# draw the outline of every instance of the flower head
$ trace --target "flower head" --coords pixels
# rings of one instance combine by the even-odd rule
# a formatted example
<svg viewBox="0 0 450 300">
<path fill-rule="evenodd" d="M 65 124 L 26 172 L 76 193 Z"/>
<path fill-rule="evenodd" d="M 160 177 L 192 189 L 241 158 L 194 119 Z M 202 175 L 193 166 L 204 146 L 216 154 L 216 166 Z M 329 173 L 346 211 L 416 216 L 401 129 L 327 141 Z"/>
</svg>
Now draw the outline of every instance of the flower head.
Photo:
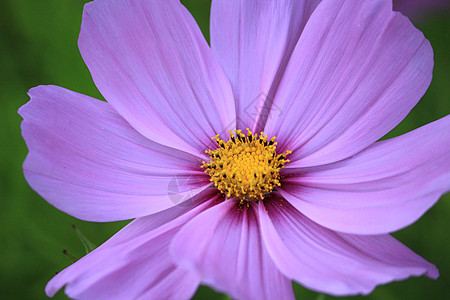
<svg viewBox="0 0 450 300">
<path fill-rule="evenodd" d="M 31 101 L 20 109 L 23 136 L 30 150 L 24 165 L 25 176 L 31 187 L 56 207 L 78 218 L 91 221 L 112 221 L 136 218 L 132 222 L 102 245 L 54 277 L 47 285 L 46 292 L 51 297 L 64 285 L 66 294 L 76 299 L 185 299 L 191 297 L 201 282 L 239 299 L 293 299 L 292 279 L 313 290 L 335 295 L 368 294 L 376 285 L 420 275 L 437 278 L 438 270 L 388 234 L 415 221 L 450 188 L 450 116 L 446 117 L 399 137 L 383 141 L 377 141 L 399 123 L 419 100 L 431 82 L 433 62 L 431 45 L 402 14 L 393 12 L 389 0 L 354 1 L 338 0 L 242 1 L 214 0 L 211 9 L 211 47 L 206 43 L 192 17 L 177 0 L 96 0 L 85 6 L 78 47 L 106 103 L 56 86 L 40 86 L 30 90 Z M 175 178 L 178 186 L 170 194 L 167 190 Z"/>
<path fill-rule="evenodd" d="M 280 180 L 280 171 L 289 160 L 286 160 L 286 156 L 292 152 L 288 150 L 286 153 L 277 155 L 275 137 L 268 140 L 262 131 L 259 136 L 247 129 L 247 134 L 243 134 L 240 130 L 236 130 L 234 134 L 230 132 L 230 140 L 226 142 L 220 139 L 217 134 L 214 138 L 220 148 L 213 151 L 209 150 L 205 151 L 210 155 L 211 160 L 209 163 L 203 162 L 202 167 L 206 168 L 205 172 L 210 175 L 215 187 L 229 198 L 238 198 L 244 201 L 254 200 L 255 201 L 263 200 L 266 195 L 271 193 L 276 187 L 281 185 Z"/>
</svg>

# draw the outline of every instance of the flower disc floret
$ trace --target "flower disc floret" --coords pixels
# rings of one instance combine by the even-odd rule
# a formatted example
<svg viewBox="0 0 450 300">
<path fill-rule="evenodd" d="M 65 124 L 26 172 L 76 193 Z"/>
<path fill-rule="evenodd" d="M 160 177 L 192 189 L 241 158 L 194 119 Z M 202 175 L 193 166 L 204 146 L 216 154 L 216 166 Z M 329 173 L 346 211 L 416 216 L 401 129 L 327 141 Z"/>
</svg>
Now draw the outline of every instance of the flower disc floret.
<svg viewBox="0 0 450 300">
<path fill-rule="evenodd" d="M 275 138 L 273 136 L 269 141 L 262 131 L 260 135 L 254 134 L 247 127 L 247 134 L 243 134 L 241 130 L 230 131 L 230 139 L 226 142 L 217 135 L 213 138 L 217 143 L 220 148 L 205 151 L 209 154 L 211 159 L 209 163 L 203 162 L 202 168 L 206 168 L 204 172 L 210 174 L 211 180 L 219 190 L 229 198 L 239 198 L 243 200 L 250 200 L 257 201 L 264 198 L 264 196 L 273 191 L 276 187 L 281 185 L 279 172 L 289 160 L 285 157 L 292 152 L 288 150 L 284 153 L 277 155 Z"/>
</svg>

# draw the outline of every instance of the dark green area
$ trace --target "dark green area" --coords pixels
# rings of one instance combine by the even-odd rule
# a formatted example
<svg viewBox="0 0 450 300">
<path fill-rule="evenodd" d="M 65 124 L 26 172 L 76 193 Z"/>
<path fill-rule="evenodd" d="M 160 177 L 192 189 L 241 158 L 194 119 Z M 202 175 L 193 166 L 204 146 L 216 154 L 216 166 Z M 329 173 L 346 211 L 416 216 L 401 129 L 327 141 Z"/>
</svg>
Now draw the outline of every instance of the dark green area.
<svg viewBox="0 0 450 300">
<path fill-rule="evenodd" d="M 0 4 L 0 55 L 1 59 L 0 90 L 1 103 L 0 114 L 0 263 L 0 294 L 3 299 L 45 299 L 44 286 L 54 273 L 69 265 L 69 260 L 62 253 L 64 248 L 77 256 L 83 256 L 85 249 L 72 228 L 73 223 L 95 244 L 100 244 L 122 227 L 124 222 L 102 224 L 84 222 L 73 218 L 55 209 L 31 190 L 23 178 L 21 165 L 28 151 L 20 135 L 20 118 L 16 110 L 28 101 L 27 89 L 40 84 L 54 84 L 95 97 L 101 98 L 80 55 L 76 44 L 84 1 L 74 0 L 23 0 L 19 1 L 3 0 Z M 415 278 L 379 287 L 366 299 L 446 299 L 450 279 L 450 245 L 449 232 L 450 198 L 447 194 L 415 224 L 394 235 L 415 251 L 437 265 L 442 274 L 436 282 L 426 278 Z M 450 43 L 450 19 L 448 15 L 436 15 L 416 24 L 430 41 L 435 51 L 435 69 L 433 82 L 427 94 L 406 119 L 388 136 L 394 136 L 411 130 L 450 113 Z M 197 20 L 204 33 L 208 33 L 209 11 L 209 2 L 200 1 L 184 1 Z M 217 294 L 208 288 L 201 287 L 195 299 L 225 299 L 225 296 Z M 300 299 L 315 299 L 317 295 L 295 284 L 295 291 Z M 67 299 L 61 291 L 54 299 Z M 345 299 L 361 299 L 365 297 L 350 297 Z M 326 295 L 325 300 L 334 298 Z"/>
</svg>

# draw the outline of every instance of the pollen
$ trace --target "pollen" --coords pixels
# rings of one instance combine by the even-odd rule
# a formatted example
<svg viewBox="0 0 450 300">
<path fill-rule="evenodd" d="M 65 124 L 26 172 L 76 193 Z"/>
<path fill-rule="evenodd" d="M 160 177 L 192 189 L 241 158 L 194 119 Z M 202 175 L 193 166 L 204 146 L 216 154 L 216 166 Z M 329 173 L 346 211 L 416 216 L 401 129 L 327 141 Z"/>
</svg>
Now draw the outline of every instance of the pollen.
<svg viewBox="0 0 450 300">
<path fill-rule="evenodd" d="M 249 200 L 256 201 L 261 200 L 280 185 L 280 170 L 290 161 L 285 157 L 292 152 L 288 150 L 284 153 L 276 155 L 276 137 L 272 137 L 269 141 L 264 133 L 254 134 L 247 127 L 247 135 L 240 130 L 229 131 L 230 139 L 226 142 L 217 135 L 211 139 L 216 141 L 219 147 L 214 150 L 210 150 L 204 151 L 209 155 L 211 159 L 208 163 L 204 161 L 201 167 L 205 168 L 205 172 L 211 176 L 210 181 L 214 183 L 215 187 L 229 198 L 239 198 L 242 200 Z"/>
</svg>

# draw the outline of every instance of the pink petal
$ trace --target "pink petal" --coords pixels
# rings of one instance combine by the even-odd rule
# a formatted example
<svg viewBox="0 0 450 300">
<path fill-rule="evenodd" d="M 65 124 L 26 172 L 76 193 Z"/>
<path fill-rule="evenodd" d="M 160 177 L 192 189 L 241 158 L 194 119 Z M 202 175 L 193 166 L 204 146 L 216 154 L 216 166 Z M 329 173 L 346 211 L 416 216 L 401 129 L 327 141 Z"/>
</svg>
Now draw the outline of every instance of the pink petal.
<svg viewBox="0 0 450 300">
<path fill-rule="evenodd" d="M 377 285 L 396 280 L 401 280 L 411 276 L 427 275 L 432 278 L 438 278 L 438 272 L 434 265 L 429 263 L 389 235 L 353 235 L 335 232 L 325 228 L 310 220 L 281 198 L 274 197 L 265 201 L 265 208 L 261 205 L 259 210 L 261 230 L 265 245 L 277 266 L 286 276 L 295 280 L 309 288 L 317 291 L 339 296 L 370 293 Z"/>
<path fill-rule="evenodd" d="M 212 2 L 211 13 L 211 47 L 229 78 L 231 82 L 236 103 L 237 128 L 254 127 L 259 117 L 266 118 L 269 107 L 267 102 L 272 96 L 278 85 L 279 79 L 285 68 L 290 56 L 308 18 L 320 0 L 307 1 L 301 0 L 251 0 L 247 1 L 233 0 L 217 0 Z"/>
<path fill-rule="evenodd" d="M 238 201 L 228 200 L 204 212 L 185 225 L 174 238 L 170 247 L 172 253 L 176 260 L 193 270 L 197 270 L 203 282 L 238 299 L 294 299 L 291 282 L 279 272 L 268 255 L 261 239 L 258 223 L 258 217 L 252 205 L 248 207 L 246 205 L 240 206 Z"/>
<path fill-rule="evenodd" d="M 168 253 L 168 246 L 171 240 L 181 226 L 198 214 L 212 205 L 217 197 L 202 198 L 199 202 L 188 205 L 184 208 L 177 207 L 149 216 L 134 220 L 109 240 L 99 247 L 75 263 L 56 275 L 47 285 L 46 290 L 47 295 L 51 297 L 60 289 L 66 285 L 65 292 L 69 297 L 79 299 L 187 299 L 191 298 L 200 282 L 199 277 L 194 273 L 175 265 Z"/>
<path fill-rule="evenodd" d="M 285 198 L 304 214 L 320 224 L 331 229 L 350 233 L 369 234 L 386 233 L 405 227 L 416 220 L 438 200 L 441 195 L 450 190 L 450 115 L 439 120 L 424 126 L 409 133 L 389 140 L 378 142 L 360 153 L 348 159 L 322 167 L 286 170 L 286 179 L 280 191 Z"/>
<path fill-rule="evenodd" d="M 290 157 L 292 166 L 302 167 L 320 165 L 341 160 L 357 153 L 378 140 L 397 125 L 417 103 L 428 87 L 432 77 L 433 57 L 431 46 L 420 31 L 414 28 L 407 18 L 391 10 L 391 2 L 386 0 L 358 1 L 333 0 L 322 2 L 313 13 L 307 24 L 293 53 L 273 103 L 283 112 L 277 118 L 277 110 L 270 113 L 265 132 L 270 136 L 278 136 L 280 148 L 287 147 L 294 151 Z"/>
<path fill-rule="evenodd" d="M 195 154 L 202 153 L 213 145 L 211 138 L 227 129 L 234 129 L 235 114 L 231 87 L 228 80 L 213 55 L 194 20 L 187 10 L 177 0 L 157 1 L 132 0 L 116 1 L 97 0 L 85 6 L 79 41 L 80 51 L 98 88 L 107 101 L 137 130 L 146 137 L 165 145 Z"/>
<path fill-rule="evenodd" d="M 24 164 L 25 177 L 32 188 L 54 206 L 78 218 L 91 221 L 113 221 L 147 215 L 174 206 L 183 200 L 194 196 L 209 185 L 209 178 L 200 169 L 201 159 L 190 154 L 151 142 L 136 131 L 107 103 L 56 86 L 40 86 L 29 91 L 31 101 L 18 111 L 24 119 L 22 123 L 22 133 L 30 151 Z"/>
</svg>

